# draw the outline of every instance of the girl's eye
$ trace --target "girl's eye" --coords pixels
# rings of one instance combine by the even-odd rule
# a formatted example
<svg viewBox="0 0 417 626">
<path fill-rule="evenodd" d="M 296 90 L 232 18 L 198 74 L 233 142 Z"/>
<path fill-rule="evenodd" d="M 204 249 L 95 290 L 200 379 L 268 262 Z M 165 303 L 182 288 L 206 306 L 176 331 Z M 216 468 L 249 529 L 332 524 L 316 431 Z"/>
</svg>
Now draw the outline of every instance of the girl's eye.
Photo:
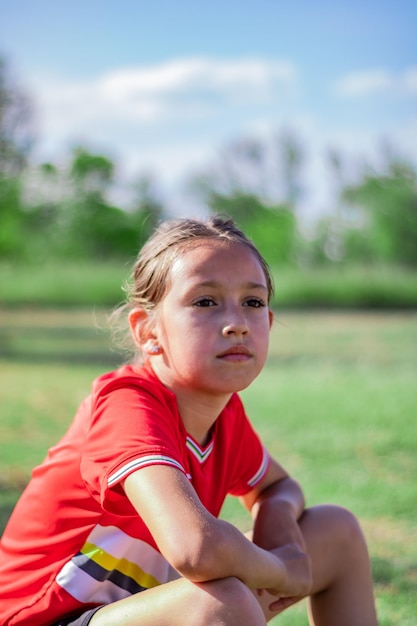
<svg viewBox="0 0 417 626">
<path fill-rule="evenodd" d="M 194 303 L 194 306 L 201 307 L 210 307 L 215 306 L 215 302 L 213 299 L 209 298 L 202 298 L 200 299 Z"/>
<path fill-rule="evenodd" d="M 247 300 L 246 300 L 244 304 L 244 306 L 246 306 L 254 308 L 261 308 L 266 306 L 264 301 L 262 299 L 258 298 L 251 298 Z"/>
</svg>

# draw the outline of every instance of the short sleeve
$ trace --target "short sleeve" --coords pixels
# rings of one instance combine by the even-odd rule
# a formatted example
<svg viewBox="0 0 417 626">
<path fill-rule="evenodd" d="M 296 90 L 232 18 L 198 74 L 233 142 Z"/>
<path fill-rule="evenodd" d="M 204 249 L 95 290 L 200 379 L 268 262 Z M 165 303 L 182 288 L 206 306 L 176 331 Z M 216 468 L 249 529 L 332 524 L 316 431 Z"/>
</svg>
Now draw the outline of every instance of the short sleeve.
<svg viewBox="0 0 417 626">
<path fill-rule="evenodd" d="M 121 483 L 129 474 L 146 465 L 159 464 L 169 465 L 184 472 L 182 457 L 182 440 L 176 404 L 169 395 L 160 392 L 147 381 L 140 382 L 128 380 L 123 381 L 119 380 L 108 385 L 97 394 L 93 402 L 90 424 L 81 458 L 81 473 L 85 484 L 94 498 L 98 500 L 103 508 L 109 512 L 120 514 L 135 514 L 134 510 L 121 487 Z"/>
</svg>

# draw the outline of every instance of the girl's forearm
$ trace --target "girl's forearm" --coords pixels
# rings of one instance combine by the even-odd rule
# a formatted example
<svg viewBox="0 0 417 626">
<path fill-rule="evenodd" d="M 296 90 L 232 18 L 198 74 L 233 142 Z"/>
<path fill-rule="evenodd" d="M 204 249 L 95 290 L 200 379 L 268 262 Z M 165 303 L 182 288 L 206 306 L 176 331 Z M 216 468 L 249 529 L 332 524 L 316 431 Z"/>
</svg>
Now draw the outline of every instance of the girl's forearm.
<svg viewBox="0 0 417 626">
<path fill-rule="evenodd" d="M 249 540 L 238 530 L 233 526 L 222 520 L 217 520 L 213 536 L 209 538 L 206 550 L 197 563 L 195 569 L 186 576 L 194 582 L 201 582 L 229 577 L 236 577 L 252 589 L 266 589 L 272 594 L 278 597 L 287 596 L 301 596 L 307 593 L 311 585 L 310 561 L 307 555 L 295 546 L 287 546 L 269 551 L 258 546 Z"/>
<path fill-rule="evenodd" d="M 254 521 L 253 541 L 258 545 L 269 550 L 288 544 L 294 543 L 304 550 L 304 541 L 297 523 L 305 508 L 305 502 L 303 493 L 298 483 L 291 478 L 287 477 L 273 484 L 262 493 L 252 508 L 252 514 Z"/>
<path fill-rule="evenodd" d="M 251 542 L 234 526 L 223 520 L 216 520 L 214 526 L 205 533 L 205 544 L 195 562 L 190 569 L 184 568 L 181 574 L 194 582 L 200 582 L 229 577 L 237 577 L 250 588 L 279 588 L 285 584 L 286 574 L 285 567 L 281 559 L 277 556 Z"/>
</svg>

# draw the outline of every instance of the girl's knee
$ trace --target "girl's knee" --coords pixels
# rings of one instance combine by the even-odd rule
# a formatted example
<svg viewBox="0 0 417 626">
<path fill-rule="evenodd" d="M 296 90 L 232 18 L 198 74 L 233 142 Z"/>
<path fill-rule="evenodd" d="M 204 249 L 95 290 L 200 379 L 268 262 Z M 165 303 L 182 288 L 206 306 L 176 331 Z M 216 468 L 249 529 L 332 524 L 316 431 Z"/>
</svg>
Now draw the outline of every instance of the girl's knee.
<svg viewBox="0 0 417 626">
<path fill-rule="evenodd" d="M 197 587 L 204 591 L 204 599 L 199 598 L 199 608 L 205 613 L 204 618 L 202 623 L 207 624 L 219 624 L 218 623 L 243 626 L 265 626 L 266 622 L 261 608 L 254 595 L 246 585 L 236 578 L 232 577 L 206 583 L 198 584 Z"/>
<path fill-rule="evenodd" d="M 338 532 L 341 538 L 345 540 L 349 544 L 355 543 L 358 541 L 363 542 L 363 534 L 358 520 L 352 512 L 345 508 L 334 505 L 327 505 L 329 522 Z"/>
<path fill-rule="evenodd" d="M 335 505 L 321 505 L 307 510 L 305 514 L 306 518 L 305 521 L 316 536 L 321 536 L 322 540 L 324 544 L 333 545 L 333 548 L 337 548 L 346 554 L 346 557 L 353 556 L 357 547 L 362 552 L 366 545 L 364 537 L 358 520 L 352 512 L 345 508 Z"/>
</svg>

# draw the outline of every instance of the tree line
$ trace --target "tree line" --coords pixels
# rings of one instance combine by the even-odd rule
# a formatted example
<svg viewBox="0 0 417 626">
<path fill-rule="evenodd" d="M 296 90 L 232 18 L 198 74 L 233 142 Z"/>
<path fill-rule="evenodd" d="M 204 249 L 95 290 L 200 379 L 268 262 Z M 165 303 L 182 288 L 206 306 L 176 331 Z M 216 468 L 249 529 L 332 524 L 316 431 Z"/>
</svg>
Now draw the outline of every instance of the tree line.
<svg viewBox="0 0 417 626">
<path fill-rule="evenodd" d="M 190 176 L 188 187 L 199 204 L 214 212 L 231 216 L 252 237 L 271 264 L 322 264 L 354 262 L 360 264 L 385 263 L 417 267 L 417 169 L 415 164 L 387 149 L 379 172 L 364 163 L 356 184 L 346 184 L 343 155 L 334 150 L 327 155 L 329 171 L 337 186 L 333 210 L 316 220 L 308 237 L 302 236 L 300 228 L 299 207 L 303 191 L 303 171 L 307 159 L 303 145 L 295 133 L 280 131 L 266 139 L 242 138 L 230 144 L 218 154 L 217 160 L 198 175 Z M 134 187 L 129 207 L 122 208 L 109 200 L 116 181 L 116 165 L 108 156 L 94 153 L 84 146 L 77 147 L 68 156 L 68 163 L 62 168 L 53 163 L 33 164 L 31 157 L 34 139 L 31 103 L 27 95 L 16 86 L 6 63 L 0 59 L 0 261 L 38 261 L 54 259 L 131 259 L 159 221 L 169 216 L 169 209 L 159 193 L 155 178 L 140 176 Z"/>
</svg>

